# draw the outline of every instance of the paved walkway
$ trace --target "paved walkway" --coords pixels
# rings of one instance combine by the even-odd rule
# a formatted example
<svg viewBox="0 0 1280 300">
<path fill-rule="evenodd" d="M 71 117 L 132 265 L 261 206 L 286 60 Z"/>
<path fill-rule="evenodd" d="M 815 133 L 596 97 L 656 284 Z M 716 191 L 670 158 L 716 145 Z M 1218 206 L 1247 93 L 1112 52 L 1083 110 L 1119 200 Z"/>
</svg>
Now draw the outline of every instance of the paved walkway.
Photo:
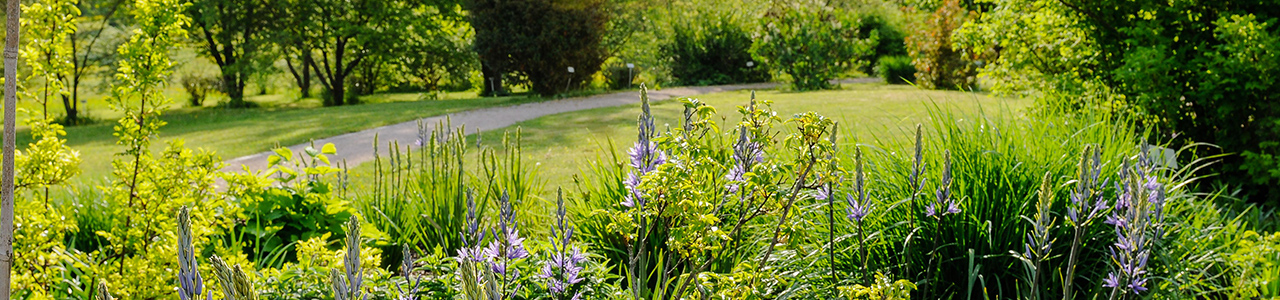
<svg viewBox="0 0 1280 300">
<path fill-rule="evenodd" d="M 616 106 L 639 102 L 639 90 L 583 97 L 562 99 L 500 107 L 485 108 L 420 119 L 430 129 L 448 117 L 454 127 L 465 125 L 468 134 L 478 131 L 486 131 L 504 128 L 520 122 L 554 114 L 597 108 Z M 349 166 L 353 167 L 373 159 L 373 141 L 376 134 L 383 149 L 389 141 L 398 141 L 400 145 L 412 146 L 418 139 L 418 120 L 329 137 L 315 137 L 314 142 L 317 147 L 331 142 L 336 146 L 337 154 L 329 157 L 335 163 L 345 160 Z M 695 87 L 677 87 L 649 91 L 650 101 L 655 101 L 711 93 L 748 89 L 764 90 L 776 87 L 775 82 L 754 84 Z M 236 158 L 226 161 L 228 165 L 222 171 L 241 171 L 243 165 L 256 172 L 266 169 L 268 158 L 273 152 L 265 151 L 260 153 Z M 288 147 L 296 153 L 300 153 L 311 143 L 306 143 Z"/>
</svg>

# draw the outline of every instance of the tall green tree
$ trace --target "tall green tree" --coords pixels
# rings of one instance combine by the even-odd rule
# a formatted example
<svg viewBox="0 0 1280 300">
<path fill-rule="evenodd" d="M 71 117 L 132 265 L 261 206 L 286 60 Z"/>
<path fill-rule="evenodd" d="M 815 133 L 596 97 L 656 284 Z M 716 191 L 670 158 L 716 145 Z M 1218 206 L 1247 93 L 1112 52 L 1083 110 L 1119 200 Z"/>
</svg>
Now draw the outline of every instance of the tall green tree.
<svg viewBox="0 0 1280 300">
<path fill-rule="evenodd" d="M 499 94 L 504 91 L 502 78 L 508 74 L 528 80 L 533 91 L 542 95 L 552 95 L 580 85 L 598 71 L 609 53 L 605 39 L 611 15 L 608 10 L 609 2 L 601 0 L 530 0 L 516 1 L 494 0 L 477 0 L 467 2 L 472 24 L 476 32 L 474 47 L 480 58 L 483 76 L 493 82 L 485 87 L 485 94 Z M 575 73 L 568 73 L 568 67 L 574 67 Z"/>
<path fill-rule="evenodd" d="M 269 31 L 276 20 L 276 1 L 268 0 L 193 0 L 186 10 L 186 14 L 191 20 L 191 34 L 202 43 L 202 54 L 211 58 L 220 70 L 222 90 L 229 96 L 229 107 L 245 107 L 244 91 L 247 80 L 271 65 L 274 60 L 270 51 Z"/>
<path fill-rule="evenodd" d="M 309 66 L 326 90 L 323 103 L 328 106 L 337 106 L 356 103 L 356 99 L 348 99 L 348 80 L 359 68 L 373 57 L 384 53 L 392 45 L 397 42 L 403 28 L 398 28 L 401 17 L 411 7 L 404 1 L 370 0 L 301 0 L 298 5 L 290 5 L 289 17 L 300 18 L 289 23 L 299 24 L 298 35 L 301 45 L 289 45 L 311 52 L 311 62 Z"/>
</svg>

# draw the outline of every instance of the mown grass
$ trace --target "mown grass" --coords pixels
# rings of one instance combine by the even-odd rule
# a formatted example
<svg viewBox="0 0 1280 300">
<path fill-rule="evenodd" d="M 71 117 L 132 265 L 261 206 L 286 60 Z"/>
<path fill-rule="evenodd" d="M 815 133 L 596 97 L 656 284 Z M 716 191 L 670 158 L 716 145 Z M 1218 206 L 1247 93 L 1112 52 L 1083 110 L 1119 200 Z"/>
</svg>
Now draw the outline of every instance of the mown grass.
<svg viewBox="0 0 1280 300">
<path fill-rule="evenodd" d="M 993 97 L 977 93 L 921 90 L 910 86 L 877 84 L 852 84 L 837 90 L 797 93 L 774 91 L 758 91 L 756 98 L 773 101 L 773 108 L 785 119 L 796 113 L 814 111 L 839 122 L 843 144 L 877 140 L 905 141 L 910 135 L 905 129 L 919 123 L 927 123 L 930 117 L 926 108 L 934 104 L 954 107 L 958 115 L 971 115 L 978 110 L 1018 112 L 1031 103 L 1025 100 Z M 519 123 L 506 130 L 513 131 L 517 126 L 521 130 L 523 148 L 529 162 L 537 164 L 541 177 L 546 179 L 544 195 L 553 195 L 557 187 L 572 188 L 573 175 L 585 170 L 590 162 L 600 157 L 608 157 L 611 142 L 615 152 L 621 154 L 636 141 L 635 124 L 640 104 L 633 104 L 553 115 Z M 722 129 L 729 129 L 740 120 L 737 107 L 749 103 L 751 91 L 735 91 L 693 97 L 714 106 L 722 119 L 717 121 Z M 659 129 L 669 126 L 680 126 L 681 104 L 675 101 L 659 101 L 652 105 Z M 482 143 L 492 146 L 500 142 L 503 130 L 481 133 Z M 356 168 L 356 174 L 368 167 Z"/>
</svg>

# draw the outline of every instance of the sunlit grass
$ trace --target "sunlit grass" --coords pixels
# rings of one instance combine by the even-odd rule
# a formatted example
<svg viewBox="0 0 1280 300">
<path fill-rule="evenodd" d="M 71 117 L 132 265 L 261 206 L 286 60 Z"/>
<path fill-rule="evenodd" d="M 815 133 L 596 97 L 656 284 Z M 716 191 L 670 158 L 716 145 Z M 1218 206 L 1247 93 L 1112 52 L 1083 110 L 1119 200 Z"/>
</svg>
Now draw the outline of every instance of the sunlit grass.
<svg viewBox="0 0 1280 300">
<path fill-rule="evenodd" d="M 875 84 L 855 84 L 836 90 L 798 93 L 768 90 L 757 92 L 757 99 L 773 101 L 773 107 L 784 120 L 792 114 L 813 111 L 834 119 L 840 123 L 843 143 L 852 143 L 856 138 L 866 143 L 876 138 L 884 140 L 905 140 L 909 134 L 900 129 L 928 122 L 929 115 L 927 109 L 931 104 L 952 105 L 960 115 L 970 115 L 982 107 L 1014 112 L 1022 110 L 1029 102 L 1019 99 L 999 98 L 977 93 L 921 90 L 910 86 Z M 556 188 L 572 188 L 574 175 L 587 168 L 589 163 L 600 157 L 608 157 L 609 143 L 613 144 L 615 150 L 621 155 L 636 140 L 635 125 L 639 104 L 586 110 L 548 116 L 518 123 L 514 126 L 481 134 L 480 139 L 485 145 L 494 146 L 501 142 L 504 132 L 513 132 L 518 126 L 521 131 L 523 149 L 527 162 L 536 164 L 540 174 L 546 181 L 544 195 L 553 195 Z M 722 130 L 733 127 L 739 119 L 736 106 L 747 105 L 751 91 L 734 91 L 694 97 L 715 107 L 721 119 L 717 120 Z M 675 101 L 659 101 L 652 105 L 659 129 L 680 124 L 681 104 Z M 373 168 L 367 164 L 354 168 L 352 178 L 358 182 Z M 790 125 L 781 125 L 782 130 Z"/>
</svg>

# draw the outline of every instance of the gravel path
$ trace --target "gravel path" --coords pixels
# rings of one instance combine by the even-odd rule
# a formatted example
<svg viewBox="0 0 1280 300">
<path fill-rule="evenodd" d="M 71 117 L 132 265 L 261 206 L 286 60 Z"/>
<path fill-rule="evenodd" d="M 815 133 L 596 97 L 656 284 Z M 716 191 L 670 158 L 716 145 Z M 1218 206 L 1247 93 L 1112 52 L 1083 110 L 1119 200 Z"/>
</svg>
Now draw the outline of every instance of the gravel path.
<svg viewBox="0 0 1280 300">
<path fill-rule="evenodd" d="M 430 128 L 448 118 L 454 127 L 465 125 L 468 134 L 478 131 L 486 131 L 508 127 L 519 122 L 549 115 L 588 109 L 616 106 L 639 102 L 639 91 L 629 91 L 584 97 L 562 99 L 500 107 L 484 108 L 437 116 L 427 117 L 420 120 Z M 327 143 L 332 143 L 336 146 L 337 155 L 330 155 L 330 160 L 336 163 L 344 160 L 352 167 L 373 159 L 374 155 L 372 146 L 375 134 L 382 146 L 391 141 L 398 141 L 400 145 L 413 145 L 418 138 L 418 120 L 415 120 L 331 137 L 315 138 L 314 143 L 318 147 Z M 654 101 L 711 93 L 748 89 L 770 89 L 778 85 L 774 83 L 669 88 L 649 91 L 650 99 Z M 228 160 L 224 171 L 241 171 L 243 165 L 256 172 L 266 169 L 268 158 L 273 152 L 267 151 Z M 306 143 L 288 147 L 296 153 L 300 153 L 311 143 Z"/>
</svg>

